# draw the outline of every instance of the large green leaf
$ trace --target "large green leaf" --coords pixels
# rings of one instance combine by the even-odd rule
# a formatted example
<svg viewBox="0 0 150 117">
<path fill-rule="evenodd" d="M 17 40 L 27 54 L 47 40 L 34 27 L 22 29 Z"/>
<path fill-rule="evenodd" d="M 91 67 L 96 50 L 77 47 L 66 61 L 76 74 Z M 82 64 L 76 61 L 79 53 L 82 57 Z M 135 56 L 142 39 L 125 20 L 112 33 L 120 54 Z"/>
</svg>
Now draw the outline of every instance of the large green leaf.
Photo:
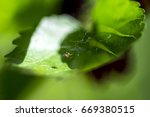
<svg viewBox="0 0 150 117">
<path fill-rule="evenodd" d="M 75 30 L 79 30 L 81 27 L 79 22 L 73 18 L 69 16 L 52 16 L 44 18 L 36 29 L 37 30 L 26 30 L 21 33 L 19 38 L 13 41 L 17 46 L 15 50 L 10 53 L 7 58 L 13 65 L 6 67 L 3 71 L 1 77 L 2 89 L 4 90 L 0 91 L 3 95 L 2 99 L 17 99 L 15 98 L 24 99 L 39 99 L 76 99 L 74 98 L 83 99 L 87 97 L 92 100 L 93 94 L 90 83 L 93 83 L 80 72 L 72 71 L 66 64 L 62 62 L 59 54 L 58 53 L 59 47 L 60 49 L 60 44 L 66 36 Z M 40 96 L 36 91 L 41 92 Z M 79 86 L 75 84 L 81 84 Z M 73 89 L 77 89 L 76 91 Z M 6 83 L 9 82 L 10 84 Z"/>
<path fill-rule="evenodd" d="M 52 77 L 48 76 L 48 78 L 44 78 L 40 77 L 38 80 L 37 76 L 33 76 L 33 73 L 29 71 L 31 69 L 35 71 L 37 75 L 38 74 L 36 71 L 40 72 L 40 70 L 38 70 L 32 69 L 32 65 L 27 66 L 32 62 L 30 62 L 24 66 L 23 67 L 23 68 L 27 68 L 29 67 L 30 69 L 21 73 L 20 70 L 16 70 L 19 68 L 11 68 L 11 70 L 6 70 L 0 78 L 4 77 L 3 82 L 0 82 L 1 83 L 3 84 L 3 93 L 6 93 L 3 98 L 3 95 L 0 95 L 0 98 L 10 99 L 149 99 L 149 95 L 148 91 L 149 87 L 149 64 L 148 66 L 150 56 L 147 52 L 148 49 L 149 51 L 149 30 L 146 30 L 146 32 L 144 37 L 145 38 L 140 40 L 137 47 L 135 51 L 137 55 L 137 62 L 138 60 L 136 75 L 129 77 L 133 78 L 130 82 L 118 83 L 114 82 L 111 80 L 109 80 L 100 84 L 98 84 L 95 82 L 90 81 L 87 77 L 82 77 L 80 72 L 75 73 L 71 73 L 71 75 L 67 77 L 68 71 L 66 75 L 65 71 L 57 80 L 56 77 Z M 106 76 L 106 79 L 110 77 L 112 78 L 112 77 L 121 79 L 123 79 L 114 73 L 116 75 Z M 110 53 L 104 46 L 100 46 L 109 53 Z M 75 33 L 79 31 L 76 31 L 68 35 L 73 35 L 71 34 Z M 33 62 L 34 62 L 34 58 L 33 60 L 28 59 Z M 127 77 L 124 73 L 123 77 Z M 144 69 L 146 65 L 147 69 Z M 63 80 L 62 77 L 66 77 Z M 19 95 L 19 97 L 17 98 L 15 97 Z M 80 32 L 84 32 L 84 29 L 83 31 Z M 35 66 L 38 67 L 38 65 Z M 91 44 L 94 45 L 96 44 Z M 61 72 L 57 73 L 58 74 Z M 31 79 L 34 78 L 36 79 Z"/>
<path fill-rule="evenodd" d="M 35 71 L 36 73 L 40 73 L 45 75 L 58 73 L 63 71 L 70 70 L 66 64 L 62 62 L 59 54 L 58 53 L 59 47 L 60 49 L 60 44 L 65 37 L 70 33 L 73 31 L 78 29 L 81 28 L 80 23 L 76 20 L 73 18 L 69 16 L 61 15 L 63 16 L 55 16 L 47 17 L 43 18 L 43 19 L 39 25 L 35 30 L 28 30 L 21 33 L 20 37 L 16 40 L 13 43 L 17 45 L 16 49 L 6 56 L 8 61 L 9 61 L 16 64 L 16 63 L 20 64 L 17 66 L 21 67 Z"/>
<path fill-rule="evenodd" d="M 131 43 L 138 39 L 141 34 L 142 29 L 143 31 L 144 25 L 144 10 L 138 7 L 141 5 L 137 2 L 128 0 L 96 0 L 95 5 L 95 6 L 92 11 L 92 18 L 94 21 L 94 22 L 96 25 L 97 32 L 100 38 L 99 39 L 100 42 L 102 43 L 113 52 L 117 54 L 128 48 Z M 113 10 L 113 14 L 112 12 Z"/>
<path fill-rule="evenodd" d="M 42 68 L 39 68 L 35 65 L 40 64 L 43 66 L 43 62 L 46 67 L 48 63 L 56 63 L 53 61 L 59 58 L 60 64 L 59 66 L 51 65 L 52 68 L 57 68 L 61 69 L 62 63 L 59 56 L 57 52 L 58 50 L 61 55 L 62 60 L 67 63 L 70 68 L 77 68 L 83 70 L 90 70 L 97 67 L 104 65 L 109 62 L 113 60 L 129 47 L 129 45 L 133 42 L 140 36 L 141 32 L 144 27 L 144 15 L 143 10 L 139 8 L 139 4 L 136 2 L 132 2 L 128 0 L 121 0 L 123 1 L 116 0 L 113 2 L 108 0 L 104 1 L 95 1 L 97 3 L 92 12 L 93 14 L 93 19 L 97 25 L 96 26 L 99 31 L 92 33 L 88 32 L 82 27 L 78 25 L 78 30 L 73 30 L 67 31 L 70 33 L 65 34 L 66 28 L 63 24 L 68 25 L 61 17 L 58 22 L 56 18 L 51 20 L 50 24 L 43 23 L 39 29 L 35 32 L 39 35 L 33 34 L 30 44 L 29 48 L 22 46 L 24 44 L 20 44 L 20 47 L 26 49 L 27 53 L 24 62 L 20 65 L 23 66 L 33 68 L 42 71 Z M 119 14 L 112 14 L 107 11 L 114 9 Z M 42 28 L 46 25 L 50 25 L 50 32 L 47 36 L 49 29 L 46 29 Z M 130 8 L 133 12 L 128 12 Z M 21 42 L 29 44 L 29 41 L 25 42 Z M 19 55 L 15 51 L 13 54 Z M 55 34 L 59 31 L 59 35 Z M 107 8 L 102 6 L 109 6 Z M 56 24 L 60 24 L 58 25 L 56 29 Z M 30 41 L 30 34 L 28 38 Z M 61 47 L 59 51 L 59 49 L 61 43 Z M 17 49 L 20 51 L 23 49 Z M 54 59 L 50 59 L 51 56 Z M 74 21 L 73 17 L 71 20 Z M 24 55 L 26 53 L 24 50 Z M 17 59 L 12 57 L 10 58 Z M 63 23 L 61 24 L 57 22 Z M 22 38 L 24 37 L 22 34 Z M 86 58 L 89 57 L 89 59 Z M 50 67 L 46 68 L 47 69 Z"/>
<path fill-rule="evenodd" d="M 10 99 L 8 100 L 16 99 L 17 96 L 18 98 L 18 96 L 29 84 L 39 80 L 40 78 L 41 80 L 41 77 L 32 73 L 30 70 L 23 69 L 9 65 L 7 66 L 5 66 L 0 72 L 0 99 Z"/>
</svg>

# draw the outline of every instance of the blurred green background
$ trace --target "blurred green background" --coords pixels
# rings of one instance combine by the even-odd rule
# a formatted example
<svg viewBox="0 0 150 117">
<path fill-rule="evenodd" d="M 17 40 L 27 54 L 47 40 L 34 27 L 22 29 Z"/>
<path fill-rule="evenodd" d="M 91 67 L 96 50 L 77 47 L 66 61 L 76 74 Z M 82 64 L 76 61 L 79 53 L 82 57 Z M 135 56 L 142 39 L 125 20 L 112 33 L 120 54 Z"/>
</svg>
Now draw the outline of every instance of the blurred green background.
<svg viewBox="0 0 150 117">
<path fill-rule="evenodd" d="M 146 26 L 144 30 L 141 38 L 133 44 L 131 49 L 129 55 L 131 59 L 129 65 L 129 72 L 125 73 L 120 73 L 113 72 L 108 76 L 104 76 L 102 81 L 93 80 L 90 76 L 84 75 L 79 72 L 67 74 L 62 77 L 66 78 L 54 77 L 51 78 L 42 76 L 37 76 L 29 71 L 16 68 L 10 66 L 8 70 L 5 64 L 5 60 L 4 56 L 13 50 L 15 47 L 12 42 L 18 35 L 19 31 L 27 28 L 33 25 L 37 25 L 41 18 L 45 16 L 49 16 L 53 14 L 58 14 L 67 13 L 72 15 L 76 17 L 75 13 L 78 14 L 76 10 L 71 12 L 67 12 L 67 10 L 62 8 L 62 5 L 66 3 L 62 0 L 4 0 L 0 0 L 0 99 L 116 99 L 140 99 L 144 100 L 146 99 L 150 99 L 150 51 L 150 38 L 150 14 L 148 10 L 146 10 Z M 145 9 L 150 8 L 147 1 Z M 79 7 L 81 5 L 77 3 L 75 7 Z M 83 2 L 82 0 L 79 2 Z"/>
</svg>

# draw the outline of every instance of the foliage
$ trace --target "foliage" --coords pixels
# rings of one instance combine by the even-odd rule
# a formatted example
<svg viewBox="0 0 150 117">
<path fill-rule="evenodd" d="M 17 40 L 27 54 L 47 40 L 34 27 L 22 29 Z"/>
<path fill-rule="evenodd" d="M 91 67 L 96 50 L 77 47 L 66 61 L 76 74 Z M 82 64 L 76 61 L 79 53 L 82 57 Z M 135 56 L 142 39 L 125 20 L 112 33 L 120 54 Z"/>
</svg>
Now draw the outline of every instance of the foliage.
<svg viewBox="0 0 150 117">
<path fill-rule="evenodd" d="M 145 16 L 143 8 L 141 10 L 139 3 L 128 0 L 96 0 L 94 6 L 90 10 L 89 17 L 92 17 L 90 21 L 88 19 L 87 22 L 92 25 L 89 29 L 78 19 L 76 19 L 69 15 L 57 15 L 47 16 L 58 12 L 52 6 L 57 6 L 58 9 L 60 1 L 53 2 L 50 0 L 39 1 L 34 0 L 24 1 L 17 3 L 21 7 L 14 6 L 16 9 L 10 13 L 12 21 L 8 21 L 12 28 L 13 29 L 8 32 L 4 30 L 0 32 L 4 35 L 6 35 L 10 32 L 10 37 L 14 37 L 11 34 L 15 35 L 16 31 L 26 28 L 29 28 L 19 33 L 19 37 L 12 42 L 15 44 L 16 48 L 6 55 L 6 63 L 5 61 L 0 75 L 1 77 L 2 88 L 0 88 L 2 96 L 1 99 L 95 99 L 102 98 L 98 92 L 101 92 L 101 86 L 97 86 L 96 91 L 92 84 L 98 85 L 92 78 L 94 78 L 86 73 L 98 68 L 99 68 L 119 59 L 119 58 L 130 46 L 134 42 L 140 37 L 145 24 L 144 21 Z M 7 19 L 0 21 L 7 24 Z M 8 86 L 7 82 L 11 82 L 14 83 Z M 115 77 L 121 77 L 118 73 Z M 111 74 L 113 78 L 115 73 L 115 72 Z M 15 94 L 7 92 L 13 92 L 16 91 Z M 109 12 L 114 10 L 115 14 L 111 12 Z M 17 85 L 18 89 L 17 90 L 15 85 Z M 111 93 L 111 90 L 107 91 Z M 14 79 L 17 83 L 15 84 Z M 0 14 L 1 17 L 4 16 Z"/>
</svg>

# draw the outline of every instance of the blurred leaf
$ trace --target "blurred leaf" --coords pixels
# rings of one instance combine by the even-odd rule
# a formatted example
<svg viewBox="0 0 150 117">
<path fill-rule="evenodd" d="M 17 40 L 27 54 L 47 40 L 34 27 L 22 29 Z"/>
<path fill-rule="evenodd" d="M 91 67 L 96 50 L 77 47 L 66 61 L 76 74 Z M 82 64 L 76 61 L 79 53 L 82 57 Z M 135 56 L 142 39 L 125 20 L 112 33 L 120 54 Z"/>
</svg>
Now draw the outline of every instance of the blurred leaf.
<svg viewBox="0 0 150 117">
<path fill-rule="evenodd" d="M 88 79 L 89 78 L 81 73 L 82 72 L 73 71 L 64 73 L 60 76 L 50 76 L 43 78 L 36 80 L 38 81 L 33 82 L 29 85 L 28 86 L 25 90 L 23 90 L 19 97 L 16 99 L 38 99 L 49 100 L 51 99 L 56 100 L 65 99 L 63 100 L 72 99 L 93 99 L 95 98 L 95 94 L 93 85 L 94 83 L 93 81 Z"/>
<path fill-rule="evenodd" d="M 150 41 L 149 36 L 150 38 L 150 14 L 148 14 L 146 20 L 146 27 L 143 33 L 143 35 L 141 39 L 140 39 L 138 43 L 136 43 L 134 47 L 135 55 L 134 55 L 136 58 L 136 73 L 134 77 L 134 83 L 137 82 L 137 87 L 138 93 L 142 98 L 143 99 L 149 100 L 150 98 L 150 91 L 149 93 L 150 85 L 150 60 L 149 62 L 150 58 L 150 52 L 149 54 L 150 47 L 149 45 Z"/>
<path fill-rule="evenodd" d="M 1 70 L 0 75 L 0 98 L 2 99 L 9 100 L 13 100 L 17 98 L 24 89 L 27 89 L 25 88 L 29 86 L 28 85 L 39 80 L 39 77 L 41 80 L 41 77 L 36 75 L 31 72 L 32 71 L 27 70 L 12 66 L 8 65 L 10 66 L 6 66 Z"/>
<path fill-rule="evenodd" d="M 37 25 L 39 21 L 40 21 L 43 16 L 49 15 L 53 13 L 56 13 L 57 10 L 56 9 L 59 4 L 60 0 L 54 0 L 56 1 L 48 0 L 20 0 L 1 0 L 0 3 L 0 23 L 1 27 L 0 28 L 0 32 L 6 31 L 5 32 L 12 30 L 11 31 L 15 30 L 19 31 L 18 30 L 22 29 L 35 25 Z"/>
<path fill-rule="evenodd" d="M 17 11 L 15 15 L 14 20 L 17 24 L 23 27 L 25 27 L 37 25 L 42 18 L 42 17 L 51 15 L 52 14 L 58 13 L 59 9 L 59 5 L 61 1 L 62 0 L 26 0 L 26 5 L 23 6 L 25 7 L 19 8 L 21 9 Z"/>
<path fill-rule="evenodd" d="M 128 0 L 96 0 L 95 5 L 95 6 L 92 11 L 92 15 L 94 22 L 96 25 L 97 32 L 99 36 L 99 42 L 103 43 L 106 47 L 114 53 L 117 54 L 123 51 L 127 48 L 128 48 L 130 44 L 139 38 L 144 27 L 144 10 L 138 7 L 141 5 L 137 2 Z M 112 12 L 113 10 L 113 14 Z"/>
</svg>

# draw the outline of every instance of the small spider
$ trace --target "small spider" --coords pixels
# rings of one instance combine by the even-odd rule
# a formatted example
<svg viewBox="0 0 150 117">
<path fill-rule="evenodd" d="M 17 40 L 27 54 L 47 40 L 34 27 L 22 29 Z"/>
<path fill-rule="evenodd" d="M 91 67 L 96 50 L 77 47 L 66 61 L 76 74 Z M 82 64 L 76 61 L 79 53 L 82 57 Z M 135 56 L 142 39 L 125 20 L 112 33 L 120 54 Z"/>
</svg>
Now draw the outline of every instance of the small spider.
<svg viewBox="0 0 150 117">
<path fill-rule="evenodd" d="M 71 57 L 73 55 L 71 53 L 67 52 L 65 52 L 63 56 L 67 59 Z"/>
</svg>

